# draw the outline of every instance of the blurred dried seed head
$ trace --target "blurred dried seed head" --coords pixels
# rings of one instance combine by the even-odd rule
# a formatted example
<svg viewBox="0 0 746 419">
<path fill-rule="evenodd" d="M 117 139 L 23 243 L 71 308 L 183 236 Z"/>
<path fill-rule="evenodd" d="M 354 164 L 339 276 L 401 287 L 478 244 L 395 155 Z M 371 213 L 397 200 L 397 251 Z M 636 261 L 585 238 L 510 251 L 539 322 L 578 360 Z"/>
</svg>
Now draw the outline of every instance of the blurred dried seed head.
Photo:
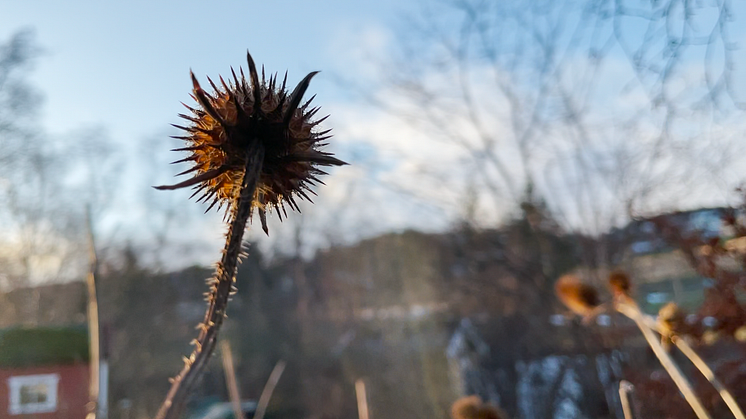
<svg viewBox="0 0 746 419">
<path fill-rule="evenodd" d="M 593 316 L 600 305 L 600 301 L 597 290 L 592 286 L 584 283 L 577 277 L 573 275 L 564 275 L 558 279 L 555 285 L 555 292 L 560 301 L 568 308 L 575 313 L 585 317 Z"/>
<path fill-rule="evenodd" d="M 687 320 L 687 313 L 674 302 L 669 302 L 660 308 L 658 313 L 657 322 L 660 329 L 661 337 L 661 342 L 665 349 L 669 350 L 671 343 L 670 337 L 674 335 L 691 341 L 696 342 L 701 339 L 703 331 L 699 321 L 691 323 Z"/>
<path fill-rule="evenodd" d="M 631 293 L 631 279 L 624 271 L 618 270 L 610 273 L 608 280 L 609 285 L 615 298 L 624 297 L 629 298 Z"/>
<path fill-rule="evenodd" d="M 475 395 L 462 397 L 454 402 L 451 409 L 451 415 L 452 419 L 508 419 L 507 415 L 500 409 L 490 404 L 483 403 L 480 397 Z"/>
<path fill-rule="evenodd" d="M 685 320 L 686 314 L 673 302 L 669 302 L 660 308 L 658 315 L 658 324 L 660 328 L 661 336 L 661 345 L 669 352 L 671 345 L 671 336 L 682 332 L 686 325 Z"/>
<path fill-rule="evenodd" d="M 658 318 L 659 322 L 664 323 L 668 326 L 668 330 L 675 331 L 680 329 L 685 323 L 685 313 L 681 310 L 677 304 L 673 302 L 669 302 L 660 308 L 658 314 Z"/>
<path fill-rule="evenodd" d="M 316 72 L 309 73 L 289 95 L 286 89 L 287 72 L 280 86 L 276 74 L 266 81 L 263 67 L 261 81 L 251 55 L 247 54 L 249 74 L 248 82 L 241 69 L 239 78 L 231 68 L 232 77 L 227 84 L 221 76 L 219 87 L 208 77 L 213 93 L 205 92 L 192 72 L 193 96 L 198 105 L 196 109 L 186 105 L 192 115 L 178 115 L 190 123 L 186 126 L 173 125 L 187 133 L 176 138 L 185 140 L 188 146 L 174 150 L 191 152 L 189 156 L 176 162 L 193 162 L 193 167 L 179 174 L 195 173 L 194 177 L 177 184 L 157 187 L 157 189 L 175 189 L 193 186 L 196 190 L 192 196 L 201 194 L 199 201 L 212 201 L 207 211 L 217 204 L 230 207 L 240 192 L 247 162 L 256 150 L 263 149 L 260 175 L 253 198 L 253 205 L 259 212 L 263 230 L 267 233 L 266 212 L 275 209 L 280 217 L 287 216 L 285 204 L 294 210 L 300 211 L 296 199 L 311 200 L 307 194 L 315 194 L 310 187 L 323 182 L 317 176 L 328 174 L 318 168 L 322 166 L 338 166 L 346 163 L 319 149 L 326 145 L 325 141 L 331 137 L 328 130 L 319 132 L 316 127 L 327 117 L 314 120 L 319 107 L 309 107 L 313 97 L 301 105 L 302 98 Z"/>
</svg>

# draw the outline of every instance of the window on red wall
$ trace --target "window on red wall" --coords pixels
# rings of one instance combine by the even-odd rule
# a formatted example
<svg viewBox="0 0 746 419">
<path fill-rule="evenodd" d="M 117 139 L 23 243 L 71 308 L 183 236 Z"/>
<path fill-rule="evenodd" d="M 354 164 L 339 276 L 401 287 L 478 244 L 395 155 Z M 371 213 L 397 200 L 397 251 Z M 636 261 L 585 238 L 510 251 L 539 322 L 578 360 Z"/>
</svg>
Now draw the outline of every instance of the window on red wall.
<svg viewBox="0 0 746 419">
<path fill-rule="evenodd" d="M 8 379 L 8 386 L 10 391 L 9 398 L 10 396 L 8 413 L 14 415 L 55 412 L 57 408 L 57 391 L 59 379 L 59 374 L 41 374 L 37 375 L 13 376 Z"/>
</svg>

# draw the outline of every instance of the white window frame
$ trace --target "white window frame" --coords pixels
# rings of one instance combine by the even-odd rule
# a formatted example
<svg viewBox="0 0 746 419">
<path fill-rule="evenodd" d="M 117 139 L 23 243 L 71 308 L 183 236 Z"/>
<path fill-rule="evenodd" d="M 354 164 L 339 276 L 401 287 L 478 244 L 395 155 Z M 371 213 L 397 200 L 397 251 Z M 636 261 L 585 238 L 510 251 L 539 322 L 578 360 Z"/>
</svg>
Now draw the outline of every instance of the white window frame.
<svg viewBox="0 0 746 419">
<path fill-rule="evenodd" d="M 8 378 L 9 398 L 9 404 L 8 413 L 12 415 L 43 413 L 49 413 L 57 410 L 58 383 L 60 378 L 59 374 L 38 374 L 36 375 L 15 376 Z M 25 386 L 34 386 L 41 384 L 46 385 L 48 392 L 46 402 L 21 404 L 21 388 Z"/>
</svg>

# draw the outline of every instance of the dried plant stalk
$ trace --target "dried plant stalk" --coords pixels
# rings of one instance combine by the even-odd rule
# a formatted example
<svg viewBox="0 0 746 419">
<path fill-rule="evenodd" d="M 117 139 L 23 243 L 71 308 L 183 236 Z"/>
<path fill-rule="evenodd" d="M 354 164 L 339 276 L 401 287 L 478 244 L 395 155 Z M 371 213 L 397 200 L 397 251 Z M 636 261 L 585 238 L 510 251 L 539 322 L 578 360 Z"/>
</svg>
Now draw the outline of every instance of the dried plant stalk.
<svg viewBox="0 0 746 419">
<path fill-rule="evenodd" d="M 263 419 L 274 391 L 286 366 L 286 362 L 283 360 L 279 360 L 271 372 L 258 401 L 256 410 L 253 419 Z"/>
<path fill-rule="evenodd" d="M 199 105 L 197 109 L 185 105 L 192 115 L 179 115 L 191 123 L 187 127 L 174 125 L 189 135 L 176 137 L 185 140 L 188 146 L 175 151 L 189 151 L 191 155 L 176 162 L 193 162 L 193 167 L 179 174 L 195 173 L 193 177 L 177 184 L 155 187 L 164 190 L 194 187 L 194 195 L 202 193 L 198 201 L 211 202 L 210 207 L 227 204 L 229 226 L 223 253 L 215 274 L 209 281 L 208 306 L 203 322 L 198 325 L 199 335 L 193 342 L 195 348 L 176 377 L 155 419 L 169 419 L 178 417 L 189 393 L 214 350 L 219 330 L 225 317 L 229 297 L 235 289 L 233 285 L 241 253 L 244 231 L 256 207 L 264 231 L 268 234 L 266 213 L 272 209 L 287 216 L 285 205 L 300 212 L 296 199 L 310 200 L 308 193 L 314 194 L 310 187 L 320 183 L 318 176 L 326 174 L 319 166 L 338 166 L 346 163 L 321 150 L 329 136 L 329 130 L 317 133 L 316 128 L 325 118 L 312 120 L 319 108 L 309 106 L 313 98 L 301 104 L 302 99 L 315 72 L 309 73 L 289 95 L 286 89 L 286 76 L 280 87 L 276 74 L 266 81 L 263 67 L 261 79 L 251 55 L 247 54 L 249 81 L 240 69 L 240 79 L 232 69 L 233 79 L 226 82 L 221 76 L 222 89 L 208 78 L 214 92 L 210 94 L 203 90 L 195 76 L 191 75 L 193 86 L 192 96 Z"/>
<path fill-rule="evenodd" d="M 735 399 L 728 389 L 724 386 L 705 362 L 684 339 L 674 335 L 670 337 L 672 341 L 681 351 L 709 381 L 718 392 L 723 400 L 731 411 L 736 419 L 746 419 L 743 412 L 740 408 Z"/>
<path fill-rule="evenodd" d="M 622 406 L 623 414 L 625 419 L 640 419 L 639 414 L 637 414 L 637 403 L 634 398 L 634 386 L 629 382 L 625 380 L 621 380 L 619 384 L 619 395 Z"/>
<path fill-rule="evenodd" d="M 172 385 L 155 419 L 169 419 L 178 417 L 189 393 L 204 366 L 208 361 L 216 346 L 218 332 L 225 316 L 228 299 L 231 293 L 242 245 L 243 236 L 252 208 L 252 203 L 263 156 L 265 151 L 259 146 L 253 158 L 248 160 L 241 193 L 232 213 L 226 243 L 221 261 L 216 269 L 215 282 L 212 292 L 209 297 L 209 305 L 203 322 L 199 325 L 200 333 L 195 343 L 195 347 L 190 357 L 185 360 L 185 364 L 180 373 L 173 380 Z"/>
<path fill-rule="evenodd" d="M 231 347 L 229 341 L 225 340 L 222 340 L 221 345 L 221 351 L 223 364 L 223 368 L 226 380 L 226 384 L 228 388 L 229 398 L 231 402 L 235 418 L 243 419 L 244 417 L 241 404 L 241 397 L 238 388 L 233 359 Z"/>
<path fill-rule="evenodd" d="M 358 409 L 358 415 L 359 419 L 369 419 L 369 413 L 366 388 L 364 380 L 359 379 L 355 381 L 355 386 L 356 394 Z"/>
<path fill-rule="evenodd" d="M 660 342 L 646 322 L 643 314 L 636 305 L 622 302 L 614 305 L 617 311 L 633 320 L 640 330 L 654 353 L 676 385 L 699 419 L 711 419 L 711 417 L 704 407 L 701 402 L 692 389 L 691 385 L 677 366 L 662 346 Z"/>
<path fill-rule="evenodd" d="M 746 419 L 746 417 L 732 394 L 716 376 L 712 370 L 707 364 L 685 340 L 676 334 L 671 332 L 670 328 L 664 327 L 660 323 L 655 321 L 652 317 L 640 312 L 641 319 L 647 327 L 658 332 L 663 336 L 669 337 L 671 341 L 692 363 L 715 388 L 736 419 Z"/>
<path fill-rule="evenodd" d="M 101 351 L 99 313 L 96 284 L 98 268 L 98 260 L 95 245 L 95 240 L 92 223 L 90 206 L 86 208 L 86 221 L 89 251 L 89 269 L 86 276 L 87 294 L 87 310 L 89 341 L 89 353 L 90 357 L 89 364 L 89 401 L 87 405 L 87 412 L 86 419 L 95 419 L 103 406 L 99 406 L 100 380 L 100 363 Z"/>
</svg>

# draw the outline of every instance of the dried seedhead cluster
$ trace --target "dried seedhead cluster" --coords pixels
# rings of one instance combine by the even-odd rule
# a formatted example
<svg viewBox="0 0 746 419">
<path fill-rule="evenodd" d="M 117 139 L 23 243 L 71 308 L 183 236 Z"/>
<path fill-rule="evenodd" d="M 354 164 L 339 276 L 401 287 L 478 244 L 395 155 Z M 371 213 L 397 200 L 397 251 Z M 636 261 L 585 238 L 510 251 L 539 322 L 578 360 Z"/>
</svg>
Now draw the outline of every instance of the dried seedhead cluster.
<svg viewBox="0 0 746 419">
<path fill-rule="evenodd" d="M 734 338 L 746 328 L 746 306 L 741 297 L 746 289 L 746 217 L 746 191 L 739 189 L 738 191 L 744 198 L 744 203 L 738 208 L 726 209 L 722 215 L 723 232 L 713 238 L 700 231 L 685 231 L 662 216 L 651 219 L 657 230 L 664 239 L 681 251 L 692 269 L 700 276 L 711 280 L 711 285 L 705 289 L 703 302 L 696 313 L 697 324 L 707 317 L 714 321 L 714 325 L 708 328 L 711 336 L 726 338 Z M 698 330 L 698 335 L 702 335 L 702 330 Z"/>
</svg>

